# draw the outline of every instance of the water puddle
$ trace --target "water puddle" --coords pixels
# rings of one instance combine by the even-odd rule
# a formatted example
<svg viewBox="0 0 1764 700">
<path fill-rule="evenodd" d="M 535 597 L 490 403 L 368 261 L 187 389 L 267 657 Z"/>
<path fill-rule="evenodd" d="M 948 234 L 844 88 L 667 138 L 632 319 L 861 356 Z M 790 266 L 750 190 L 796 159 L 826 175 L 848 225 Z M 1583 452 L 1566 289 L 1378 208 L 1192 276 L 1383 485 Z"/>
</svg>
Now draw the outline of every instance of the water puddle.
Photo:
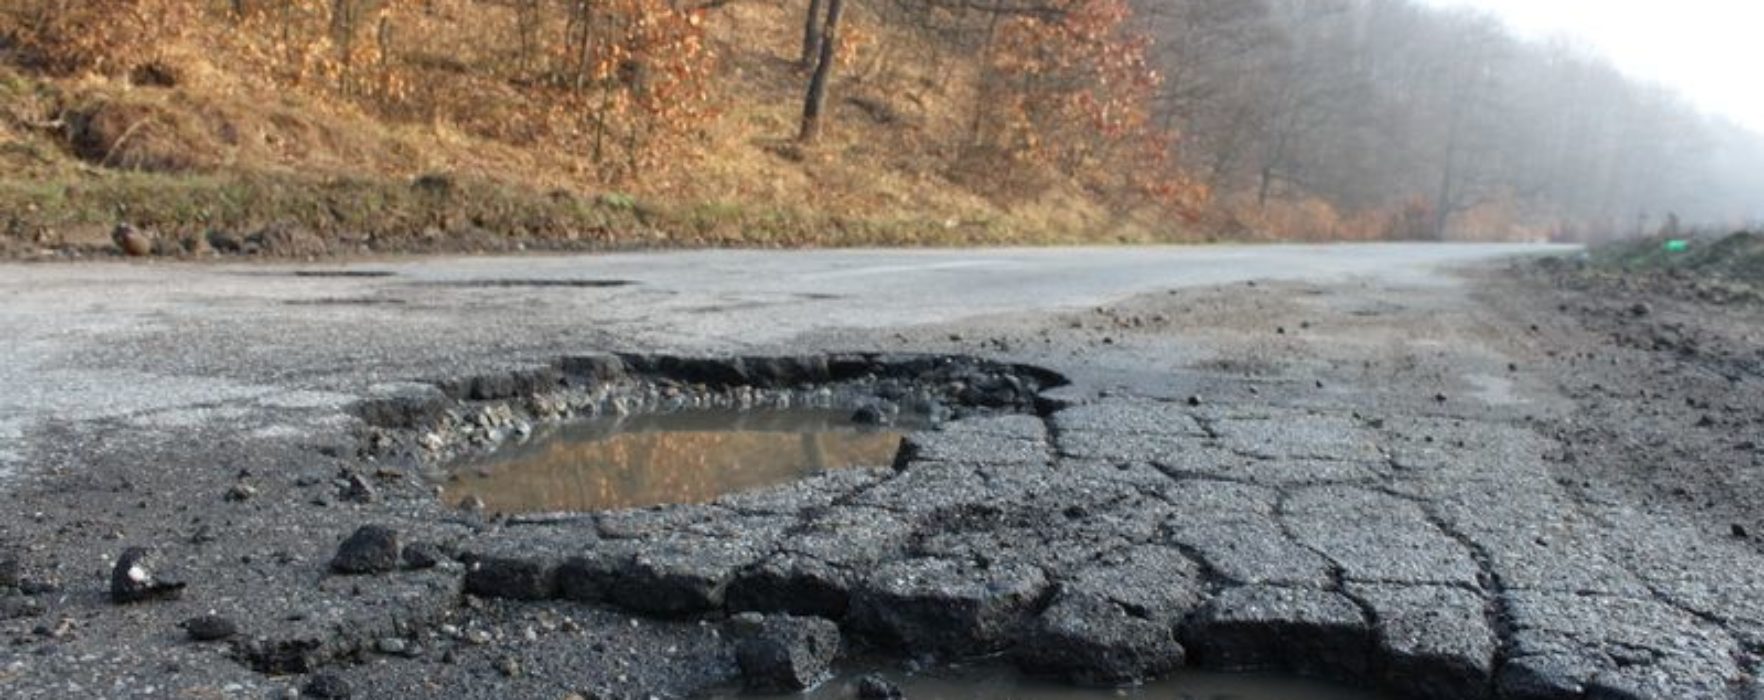
<svg viewBox="0 0 1764 700">
<path fill-rule="evenodd" d="M 1386 696 L 1366 691 L 1349 689 L 1324 682 L 1258 674 L 1233 674 L 1183 670 L 1174 677 L 1139 687 L 1115 689 L 1081 688 L 1027 677 L 1007 668 L 986 666 L 945 669 L 917 674 L 886 672 L 878 674 L 901 687 L 905 697 L 914 700 L 1097 700 L 1120 698 L 1136 698 L 1142 700 L 1380 700 Z M 811 700 L 845 700 L 856 696 L 857 683 L 863 674 L 853 673 L 839 677 L 799 697 Z"/>
<path fill-rule="evenodd" d="M 855 424 L 850 410 L 796 409 L 788 410 L 704 410 L 585 421 L 561 427 L 556 432 L 527 444 L 506 448 L 458 470 L 458 478 L 445 486 L 444 498 L 452 504 L 472 496 L 482 499 L 489 511 L 508 514 L 606 511 L 666 504 L 704 503 L 731 493 L 778 485 L 832 469 L 887 466 L 892 463 L 905 431 L 918 427 L 912 420 L 886 429 Z"/>
</svg>

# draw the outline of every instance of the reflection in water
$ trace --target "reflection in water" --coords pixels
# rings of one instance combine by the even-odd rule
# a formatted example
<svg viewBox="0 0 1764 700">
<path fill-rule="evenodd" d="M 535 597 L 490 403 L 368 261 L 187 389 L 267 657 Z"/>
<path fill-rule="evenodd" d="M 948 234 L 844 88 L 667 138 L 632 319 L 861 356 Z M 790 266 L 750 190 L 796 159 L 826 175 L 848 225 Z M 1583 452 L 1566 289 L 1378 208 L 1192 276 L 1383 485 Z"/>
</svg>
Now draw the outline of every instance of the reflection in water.
<svg viewBox="0 0 1764 700">
<path fill-rule="evenodd" d="M 903 433 L 857 426 L 849 421 L 850 411 L 799 409 L 784 411 L 695 411 L 587 421 L 564 428 L 549 438 L 499 452 L 460 471 L 459 478 L 446 487 L 445 498 L 452 502 L 474 495 L 482 499 L 490 511 L 503 513 L 592 512 L 667 504 L 708 502 L 728 493 L 781 484 L 830 469 L 886 466 L 893 461 Z"/>
<path fill-rule="evenodd" d="M 1080 688 L 1028 678 L 1007 668 L 992 666 L 982 666 L 939 670 L 918 674 L 887 672 L 880 674 L 898 685 L 911 700 L 1098 700 L 1133 697 L 1140 700 L 1377 700 L 1386 696 L 1366 691 L 1354 690 L 1322 682 L 1253 674 L 1230 674 L 1196 671 L 1183 671 L 1173 678 L 1133 688 L 1113 689 Z M 853 671 L 800 696 L 809 700 L 845 700 L 856 696 L 856 683 L 863 673 Z"/>
</svg>

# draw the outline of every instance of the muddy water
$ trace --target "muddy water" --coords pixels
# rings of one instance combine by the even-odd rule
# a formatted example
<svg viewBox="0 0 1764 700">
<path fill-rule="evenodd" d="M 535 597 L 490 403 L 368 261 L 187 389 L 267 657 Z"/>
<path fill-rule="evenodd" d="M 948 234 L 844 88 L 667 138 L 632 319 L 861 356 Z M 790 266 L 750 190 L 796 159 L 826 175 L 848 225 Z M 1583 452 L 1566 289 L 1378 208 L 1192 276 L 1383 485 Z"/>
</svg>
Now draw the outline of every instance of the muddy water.
<svg viewBox="0 0 1764 700">
<path fill-rule="evenodd" d="M 705 503 L 726 494 L 787 483 L 824 470 L 890 465 L 903 437 L 902 428 L 878 429 L 851 423 L 849 410 L 796 409 L 784 411 L 696 411 L 595 420 L 574 424 L 526 445 L 508 448 L 459 470 L 457 479 L 446 486 L 444 497 L 451 503 L 474 495 L 482 499 L 490 511 L 505 513 L 593 512 L 664 504 Z"/>
<path fill-rule="evenodd" d="M 1387 696 L 1314 681 L 1254 674 L 1228 674 L 1186 670 L 1173 678 L 1134 688 L 1112 689 L 1079 688 L 1029 678 L 1003 667 L 981 666 L 912 674 L 885 672 L 880 675 L 897 684 L 910 700 L 1110 700 L 1118 698 L 1133 698 L 1141 700 L 1381 700 Z M 851 672 L 824 684 L 813 691 L 800 696 L 809 700 L 847 700 L 856 696 L 857 681 L 864 674 Z"/>
</svg>

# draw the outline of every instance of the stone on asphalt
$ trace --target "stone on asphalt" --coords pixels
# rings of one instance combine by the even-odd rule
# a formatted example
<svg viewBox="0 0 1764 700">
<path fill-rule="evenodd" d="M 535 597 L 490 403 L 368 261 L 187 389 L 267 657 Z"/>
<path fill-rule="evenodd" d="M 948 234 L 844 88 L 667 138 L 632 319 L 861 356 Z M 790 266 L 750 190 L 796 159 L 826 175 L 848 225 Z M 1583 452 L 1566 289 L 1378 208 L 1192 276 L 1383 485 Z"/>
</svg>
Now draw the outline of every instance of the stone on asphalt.
<svg viewBox="0 0 1764 700">
<path fill-rule="evenodd" d="M 330 564 L 331 570 L 339 574 L 360 575 L 390 573 L 399 569 L 402 562 L 402 546 L 398 532 L 392 528 L 380 525 L 367 525 L 359 528 L 339 546 Z"/>
<path fill-rule="evenodd" d="M 131 547 L 123 552 L 113 568 L 110 580 L 110 596 L 114 603 L 125 604 L 174 599 L 181 596 L 186 586 L 184 582 L 171 579 L 161 570 L 162 558 L 157 549 L 142 547 Z"/>
<path fill-rule="evenodd" d="M 235 636 L 238 631 L 236 624 L 230 619 L 216 615 L 206 615 L 187 620 L 182 625 L 191 639 L 198 642 L 207 642 L 223 640 Z"/>
</svg>

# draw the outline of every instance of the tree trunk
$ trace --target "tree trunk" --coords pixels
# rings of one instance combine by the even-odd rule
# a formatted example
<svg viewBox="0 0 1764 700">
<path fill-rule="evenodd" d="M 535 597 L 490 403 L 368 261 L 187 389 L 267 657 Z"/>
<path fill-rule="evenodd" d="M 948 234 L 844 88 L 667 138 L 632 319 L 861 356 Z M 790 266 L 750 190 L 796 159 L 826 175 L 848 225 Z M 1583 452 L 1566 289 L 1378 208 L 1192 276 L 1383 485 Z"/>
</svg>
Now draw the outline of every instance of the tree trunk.
<svg viewBox="0 0 1764 700">
<path fill-rule="evenodd" d="M 819 56 L 806 98 L 799 140 L 804 143 L 812 143 L 818 139 L 822 130 L 822 115 L 825 109 L 827 88 L 831 78 L 836 60 L 838 27 L 843 9 L 843 0 L 825 0 L 828 4 L 825 28 L 822 34 Z"/>
<path fill-rule="evenodd" d="M 1000 20 L 1003 14 L 1003 0 L 995 0 L 991 7 L 982 45 L 979 54 L 981 58 L 980 77 L 969 131 L 968 144 L 970 148 L 977 148 L 983 145 L 983 129 L 985 120 L 988 115 L 987 101 L 990 97 L 990 83 L 993 79 L 990 62 Z M 945 70 L 946 79 L 951 72 Z"/>
<path fill-rule="evenodd" d="M 810 0 L 806 18 L 802 51 L 798 64 L 805 69 L 813 67 L 818 57 L 823 40 L 822 17 L 826 0 Z"/>
</svg>

